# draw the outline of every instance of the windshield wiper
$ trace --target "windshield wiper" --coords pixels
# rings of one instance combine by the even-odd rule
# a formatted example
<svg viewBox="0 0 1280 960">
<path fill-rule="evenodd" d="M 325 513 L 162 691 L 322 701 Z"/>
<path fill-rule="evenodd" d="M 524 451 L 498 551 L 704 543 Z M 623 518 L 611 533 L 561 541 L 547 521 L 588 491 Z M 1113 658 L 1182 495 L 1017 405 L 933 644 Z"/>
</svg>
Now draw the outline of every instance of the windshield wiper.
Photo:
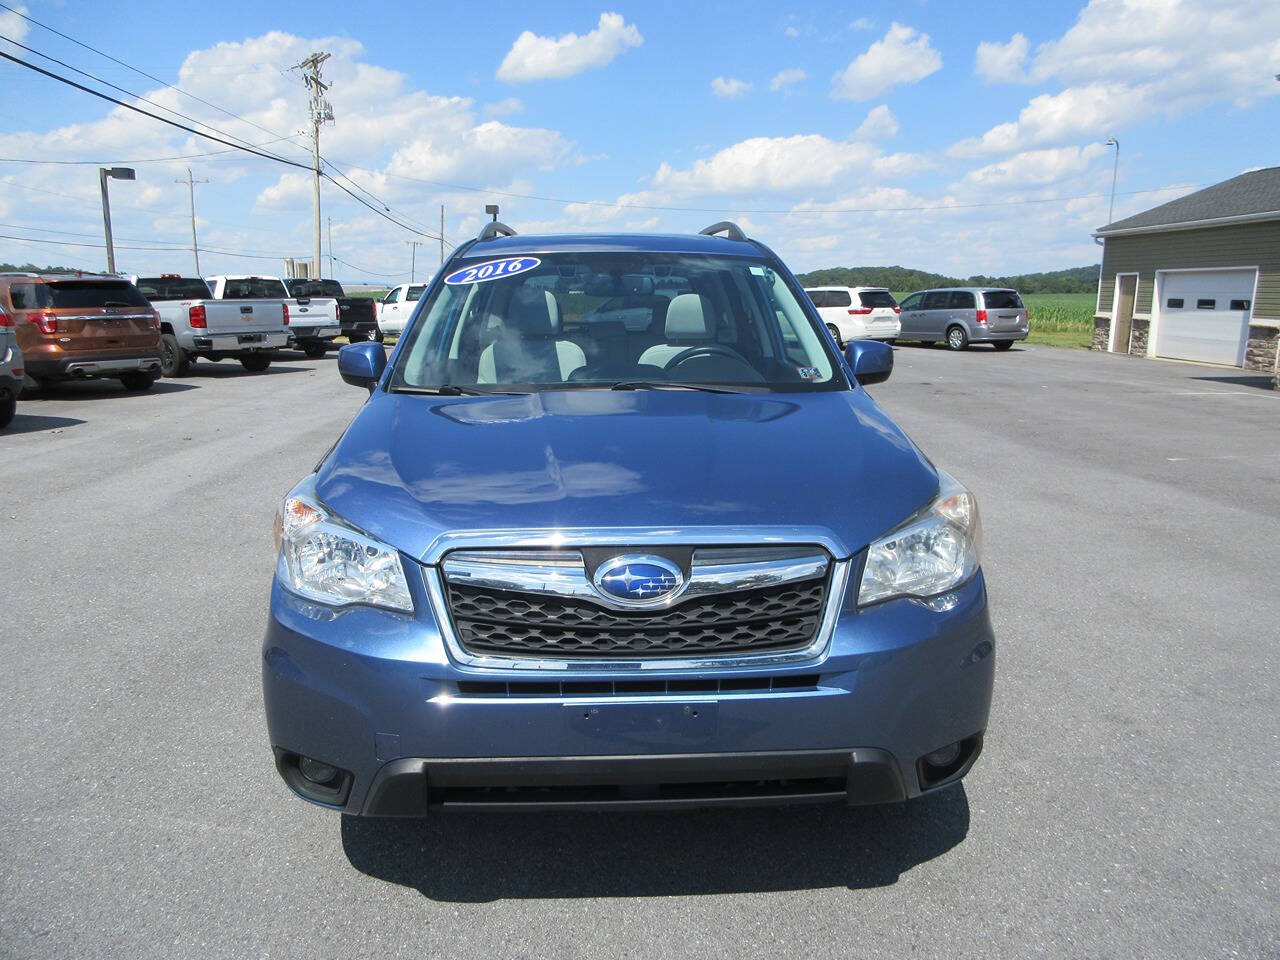
<svg viewBox="0 0 1280 960">
<path fill-rule="evenodd" d="M 388 392 L 428 395 L 451 396 L 513 396 L 526 395 L 528 391 L 493 390 L 481 389 L 474 387 L 444 384 L 437 387 L 417 387 L 401 385 L 391 387 Z"/>
<path fill-rule="evenodd" d="M 686 382 L 637 380 L 622 380 L 614 383 L 610 386 L 610 390 L 689 390 L 722 394 L 737 394 L 745 391 L 711 384 Z"/>
</svg>

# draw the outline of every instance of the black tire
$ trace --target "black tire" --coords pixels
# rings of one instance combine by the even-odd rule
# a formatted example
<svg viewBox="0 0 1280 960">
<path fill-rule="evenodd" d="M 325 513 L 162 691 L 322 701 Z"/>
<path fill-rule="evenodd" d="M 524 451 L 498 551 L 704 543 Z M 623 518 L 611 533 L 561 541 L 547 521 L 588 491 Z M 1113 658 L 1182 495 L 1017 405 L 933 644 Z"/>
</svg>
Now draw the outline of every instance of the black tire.
<svg viewBox="0 0 1280 960">
<path fill-rule="evenodd" d="M 845 345 L 838 329 L 834 324 L 826 324 L 827 328 L 839 349 L 843 350 Z"/>
<path fill-rule="evenodd" d="M 189 355 L 179 345 L 175 335 L 171 334 L 161 334 L 161 376 L 172 378 L 184 377 L 189 371 L 190 361 Z"/>
<path fill-rule="evenodd" d="M 132 371 L 122 375 L 119 379 L 125 390 L 132 392 L 144 392 L 150 390 L 158 378 L 156 374 L 139 371 Z"/>
<path fill-rule="evenodd" d="M 322 341 L 310 341 L 301 345 L 301 348 L 306 357 L 310 359 L 318 359 L 324 357 L 327 351 L 327 344 Z"/>
<path fill-rule="evenodd" d="M 963 327 L 959 325 L 953 325 L 946 330 L 946 344 L 948 348 L 953 351 L 963 351 L 967 349 L 969 342 L 967 333 Z"/>
<path fill-rule="evenodd" d="M 17 400 L 16 396 L 10 394 L 0 400 L 0 429 L 6 428 L 14 418 L 16 412 Z"/>
<path fill-rule="evenodd" d="M 996 341 L 992 344 L 996 350 L 1002 351 L 1006 351 L 1012 348 L 1014 341 L 1010 340 L 1006 340 L 1004 341 Z"/>
<path fill-rule="evenodd" d="M 253 373 L 259 373 L 264 371 L 271 365 L 271 358 L 269 357 L 257 354 L 252 354 L 240 357 L 240 362 L 246 371 Z"/>
</svg>

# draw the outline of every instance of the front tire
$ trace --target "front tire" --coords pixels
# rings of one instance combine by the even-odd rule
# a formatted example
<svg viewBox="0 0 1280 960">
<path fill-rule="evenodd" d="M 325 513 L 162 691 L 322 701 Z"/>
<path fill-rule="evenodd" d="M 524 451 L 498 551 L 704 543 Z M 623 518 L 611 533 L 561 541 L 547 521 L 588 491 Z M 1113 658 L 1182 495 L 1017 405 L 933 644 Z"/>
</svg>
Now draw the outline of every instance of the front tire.
<svg viewBox="0 0 1280 960">
<path fill-rule="evenodd" d="M 826 324 L 827 328 L 839 349 L 843 350 L 845 345 L 838 329 L 834 324 Z"/>
<path fill-rule="evenodd" d="M 124 389 L 130 392 L 144 392 L 150 390 L 156 381 L 157 376 L 150 373 L 138 371 L 134 371 L 124 374 L 119 378 Z"/>
<path fill-rule="evenodd" d="M 996 350 L 1002 351 L 1006 351 L 1012 348 L 1014 341 L 1010 340 L 1006 340 L 1004 341 L 996 341 L 992 344 Z"/>
<path fill-rule="evenodd" d="M 161 373 L 164 377 L 175 378 L 185 376 L 189 370 L 190 360 L 187 354 L 178 343 L 175 334 L 161 334 Z"/>
<path fill-rule="evenodd" d="M 240 362 L 246 371 L 253 373 L 259 373 L 265 371 L 271 365 L 271 360 L 269 357 L 257 355 L 248 355 L 240 358 Z"/>
<path fill-rule="evenodd" d="M 17 399 L 15 395 L 10 394 L 4 399 L 0 401 L 0 429 L 7 427 L 14 418 L 16 413 Z"/>
<path fill-rule="evenodd" d="M 968 336 L 964 328 L 958 325 L 954 325 L 947 329 L 946 342 L 948 348 L 953 351 L 963 351 L 967 349 L 969 342 Z"/>
</svg>

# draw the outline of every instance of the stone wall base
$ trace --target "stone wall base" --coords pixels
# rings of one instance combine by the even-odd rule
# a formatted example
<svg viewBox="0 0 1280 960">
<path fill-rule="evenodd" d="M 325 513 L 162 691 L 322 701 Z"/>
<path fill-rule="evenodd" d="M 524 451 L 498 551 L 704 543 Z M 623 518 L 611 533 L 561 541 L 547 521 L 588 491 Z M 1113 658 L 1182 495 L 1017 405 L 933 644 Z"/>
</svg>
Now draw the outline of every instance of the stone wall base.
<svg viewBox="0 0 1280 960">
<path fill-rule="evenodd" d="M 1129 354 L 1133 356 L 1146 357 L 1150 324 L 1149 320 L 1133 318 L 1131 322 L 1131 334 Z"/>
<path fill-rule="evenodd" d="M 1108 345 L 1110 330 L 1110 321 L 1108 318 L 1095 316 L 1094 323 L 1091 350 L 1100 351 L 1107 351 Z"/>
</svg>

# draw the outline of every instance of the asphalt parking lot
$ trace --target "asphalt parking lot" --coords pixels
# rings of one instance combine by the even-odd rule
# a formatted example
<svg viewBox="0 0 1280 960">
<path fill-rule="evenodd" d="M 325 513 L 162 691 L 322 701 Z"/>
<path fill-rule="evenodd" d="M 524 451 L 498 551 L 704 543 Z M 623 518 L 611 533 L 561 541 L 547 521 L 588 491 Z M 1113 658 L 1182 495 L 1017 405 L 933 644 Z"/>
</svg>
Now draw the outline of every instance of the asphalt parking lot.
<svg viewBox="0 0 1280 960">
<path fill-rule="evenodd" d="M 815 808 L 616 815 L 452 816 L 419 823 L 349 821 L 293 798 L 275 774 L 265 740 L 258 659 L 272 565 L 270 526 L 277 499 L 321 457 L 363 400 L 337 377 L 334 358 L 280 362 L 254 377 L 233 363 L 199 364 L 189 379 L 161 382 L 148 395 L 79 383 L 50 398 L 23 402 L 0 442 L 0 657 L 0 804 L 0 953 L 7 957 L 343 956 L 556 957 L 928 956 L 1275 957 L 1280 939 L 1280 657 L 1276 640 L 1280 609 L 1280 394 L 1235 371 L 1036 347 L 962 353 L 900 347 L 893 379 L 871 391 L 933 458 L 975 489 L 984 512 L 985 556 L 999 646 L 995 704 L 984 757 L 961 787 L 910 805 L 874 809 Z"/>
</svg>

